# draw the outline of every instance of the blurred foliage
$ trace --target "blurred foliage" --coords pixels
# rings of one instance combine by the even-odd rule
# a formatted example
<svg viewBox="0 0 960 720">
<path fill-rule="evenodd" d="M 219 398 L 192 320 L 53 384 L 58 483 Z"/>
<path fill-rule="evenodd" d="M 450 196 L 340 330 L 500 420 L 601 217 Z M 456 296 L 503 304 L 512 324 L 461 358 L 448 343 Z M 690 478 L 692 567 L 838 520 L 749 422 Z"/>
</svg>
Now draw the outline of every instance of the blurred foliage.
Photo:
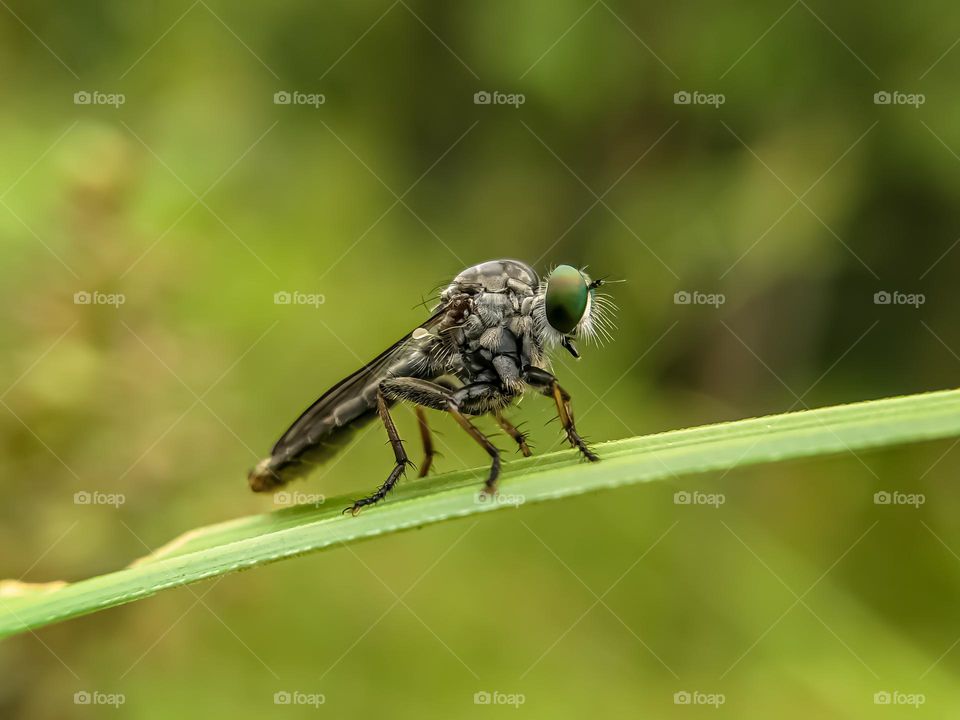
<svg viewBox="0 0 960 720">
<path fill-rule="evenodd" d="M 861 6 L 589 2 L 443 4 L 402 2 L 144 5 L 114 2 L 56 5 L 45 0 L 0 6 L 0 278 L 2 282 L 0 452 L 2 577 L 77 579 L 123 565 L 186 528 L 271 508 L 246 490 L 244 472 L 310 400 L 419 322 L 435 290 L 465 265 L 504 255 L 545 268 L 562 261 L 628 280 L 615 287 L 620 329 L 614 344 L 556 364 L 589 436 L 612 438 L 771 412 L 957 385 L 960 333 L 952 321 L 960 228 L 954 191 L 960 171 L 958 8 L 951 4 Z M 440 527 L 219 580 L 6 642 L 0 650 L 0 716 L 37 718 L 84 717 L 104 709 L 73 705 L 75 691 L 123 692 L 125 717 L 258 717 L 273 711 L 276 691 L 321 692 L 336 716 L 481 715 L 474 692 L 524 693 L 523 714 L 550 717 L 630 711 L 665 717 L 690 712 L 672 703 L 677 690 L 725 693 L 718 717 L 864 717 L 876 712 L 875 691 L 924 692 L 924 713 L 940 717 L 958 705 L 957 530 L 956 456 L 940 442 L 919 448 L 735 472 L 677 486 L 725 493 L 722 509 L 675 506 L 671 487 L 644 487 Z M 371 489 L 389 469 L 389 451 L 376 427 L 302 488 L 330 495 Z M 559 442 L 549 406 L 531 397 L 516 411 L 541 451 Z M 482 463 L 482 456 L 440 417 L 445 469 Z M 922 508 L 874 506 L 874 491 L 924 492 Z M 77 506 L 72 496 L 82 490 L 124 494 L 122 507 Z M 875 305 L 874 292 L 924 293 L 922 307 Z M 521 107 L 473 104 L 481 90 L 525 94 Z M 921 107 L 874 104 L 878 90 L 924 94 Z M 281 290 L 324 294 L 321 307 L 276 305 Z M 721 307 L 674 304 L 674 292 L 723 293 Z M 75 92 L 123 93 L 120 107 L 74 104 Z M 322 106 L 273 104 L 277 91 L 325 94 Z M 724 94 L 721 106 L 674 104 L 681 90 Z M 75 292 L 123 293 L 123 306 L 75 304 Z M 400 432 L 415 438 L 412 413 L 402 411 Z"/>
</svg>

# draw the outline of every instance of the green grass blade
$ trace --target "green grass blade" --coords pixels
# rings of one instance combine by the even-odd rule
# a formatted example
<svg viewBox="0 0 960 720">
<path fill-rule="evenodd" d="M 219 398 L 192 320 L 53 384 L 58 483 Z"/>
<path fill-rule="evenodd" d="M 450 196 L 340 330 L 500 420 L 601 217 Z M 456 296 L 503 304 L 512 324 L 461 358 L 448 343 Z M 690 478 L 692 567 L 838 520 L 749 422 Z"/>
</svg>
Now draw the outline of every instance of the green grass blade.
<svg viewBox="0 0 960 720">
<path fill-rule="evenodd" d="M 713 425 L 599 444 L 595 447 L 603 459 L 600 463 L 584 463 L 570 450 L 508 462 L 499 487 L 502 498 L 521 497 L 527 502 L 550 500 L 623 485 L 748 465 L 847 452 L 960 435 L 960 391 L 953 390 L 859 403 Z M 355 517 L 340 514 L 350 499 L 336 497 L 320 507 L 297 507 L 193 530 L 127 569 L 73 583 L 45 592 L 35 592 L 0 600 L 0 638 L 145 597 L 159 591 L 308 552 L 472 514 L 508 508 L 508 504 L 479 501 L 477 492 L 487 469 L 481 468 L 406 483 L 386 502 Z"/>
</svg>

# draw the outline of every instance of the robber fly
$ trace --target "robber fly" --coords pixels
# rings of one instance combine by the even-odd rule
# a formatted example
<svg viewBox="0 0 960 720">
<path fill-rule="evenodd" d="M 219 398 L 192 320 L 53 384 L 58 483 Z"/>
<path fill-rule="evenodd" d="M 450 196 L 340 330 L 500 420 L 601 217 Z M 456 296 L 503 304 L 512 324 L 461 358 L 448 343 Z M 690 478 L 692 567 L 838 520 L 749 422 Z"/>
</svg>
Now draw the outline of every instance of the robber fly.
<svg viewBox="0 0 960 720">
<path fill-rule="evenodd" d="M 568 265 L 559 265 L 542 282 L 531 266 L 517 260 L 503 259 L 483 263 L 464 270 L 441 292 L 439 304 L 425 322 L 359 370 L 337 383 L 312 404 L 279 439 L 268 458 L 261 461 L 249 474 L 250 487 L 257 492 L 272 491 L 332 456 L 362 423 L 377 414 L 385 427 L 396 464 L 379 489 L 345 509 L 353 514 L 385 497 L 411 464 L 389 410 L 396 401 L 408 401 L 415 405 L 425 456 L 418 475 L 426 476 L 435 452 L 423 407 L 447 412 L 489 455 L 492 461 L 483 492 L 494 494 L 501 463 L 498 449 L 467 417 L 491 414 L 502 429 L 512 437 L 525 457 L 531 454 L 525 435 L 505 418 L 502 411 L 529 388 L 554 400 L 566 440 L 590 462 L 599 459 L 576 431 L 569 395 L 548 370 L 547 350 L 559 346 L 579 358 L 574 340 L 608 336 L 613 305 L 607 294 L 597 292 L 604 280 L 591 280 L 586 273 Z"/>
</svg>

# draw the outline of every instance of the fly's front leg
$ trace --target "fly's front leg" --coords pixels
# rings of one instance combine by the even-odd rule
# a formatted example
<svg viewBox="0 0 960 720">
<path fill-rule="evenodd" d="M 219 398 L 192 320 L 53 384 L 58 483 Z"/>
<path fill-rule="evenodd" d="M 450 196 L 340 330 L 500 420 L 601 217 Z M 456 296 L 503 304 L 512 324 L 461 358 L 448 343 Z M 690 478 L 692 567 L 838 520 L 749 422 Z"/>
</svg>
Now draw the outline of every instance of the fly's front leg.
<svg viewBox="0 0 960 720">
<path fill-rule="evenodd" d="M 372 494 L 355 502 L 352 506 L 344 510 L 355 516 L 363 507 L 377 503 L 387 495 L 405 471 L 407 465 L 411 464 L 407 456 L 402 442 L 388 408 L 386 399 L 382 387 L 377 390 L 377 411 L 386 429 L 389 441 L 395 456 L 395 466 L 388 477 L 380 487 Z"/>
<path fill-rule="evenodd" d="M 588 447 L 577 431 L 570 402 L 570 396 L 559 384 L 555 376 L 541 368 L 529 367 L 523 371 L 524 381 L 547 397 L 551 397 L 555 402 L 558 414 L 567 439 L 571 446 L 579 450 L 589 461 L 596 461 L 600 458 Z"/>
</svg>

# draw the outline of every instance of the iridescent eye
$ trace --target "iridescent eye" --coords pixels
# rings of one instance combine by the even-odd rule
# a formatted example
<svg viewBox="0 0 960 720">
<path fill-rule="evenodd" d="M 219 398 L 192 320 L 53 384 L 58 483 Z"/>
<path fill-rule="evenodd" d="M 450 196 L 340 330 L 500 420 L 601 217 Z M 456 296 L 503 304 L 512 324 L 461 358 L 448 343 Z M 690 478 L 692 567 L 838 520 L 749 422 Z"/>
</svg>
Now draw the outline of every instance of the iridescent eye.
<svg viewBox="0 0 960 720">
<path fill-rule="evenodd" d="M 568 265 L 559 265 L 550 275 L 547 281 L 545 300 L 546 318 L 551 327 L 563 334 L 569 334 L 574 330 L 582 318 L 586 309 L 588 300 L 588 288 L 586 280 L 580 271 Z"/>
</svg>

